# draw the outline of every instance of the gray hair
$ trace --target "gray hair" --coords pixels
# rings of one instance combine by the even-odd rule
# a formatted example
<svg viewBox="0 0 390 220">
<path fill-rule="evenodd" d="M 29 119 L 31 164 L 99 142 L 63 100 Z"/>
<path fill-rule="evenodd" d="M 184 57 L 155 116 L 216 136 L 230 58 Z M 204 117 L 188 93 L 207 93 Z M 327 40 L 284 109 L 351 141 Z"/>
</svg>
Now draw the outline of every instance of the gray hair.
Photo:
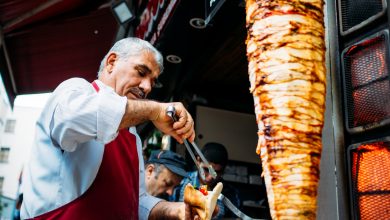
<svg viewBox="0 0 390 220">
<path fill-rule="evenodd" d="M 155 166 L 155 170 L 154 168 L 155 174 L 155 178 L 156 180 L 162 171 L 163 170 L 167 168 L 162 164 L 158 164 L 156 163 L 154 164 Z"/>
<path fill-rule="evenodd" d="M 149 52 L 153 54 L 155 59 L 158 64 L 160 69 L 160 74 L 163 70 L 163 57 L 162 55 L 153 45 L 146 41 L 138 38 L 133 37 L 129 37 L 120 40 L 116 42 L 105 56 L 101 62 L 98 72 L 98 77 L 100 76 L 103 70 L 105 62 L 108 56 L 111 52 L 114 52 L 118 54 L 120 60 L 121 59 L 126 59 L 130 57 L 131 56 L 136 56 L 141 54 L 144 52 Z"/>
<path fill-rule="evenodd" d="M 145 169 L 148 165 L 152 165 L 154 166 L 154 170 L 155 174 L 154 173 L 154 178 L 157 179 L 160 173 L 165 169 L 167 169 L 165 165 L 157 163 L 151 162 L 153 163 L 147 162 L 145 165 Z"/>
</svg>

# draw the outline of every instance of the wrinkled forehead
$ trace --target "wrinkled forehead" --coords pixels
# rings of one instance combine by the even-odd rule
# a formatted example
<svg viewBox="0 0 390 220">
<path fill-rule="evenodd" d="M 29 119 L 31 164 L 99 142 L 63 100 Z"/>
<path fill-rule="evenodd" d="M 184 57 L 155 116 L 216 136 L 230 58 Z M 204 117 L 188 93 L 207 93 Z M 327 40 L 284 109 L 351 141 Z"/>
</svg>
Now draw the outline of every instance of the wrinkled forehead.
<svg viewBox="0 0 390 220">
<path fill-rule="evenodd" d="M 159 65 L 153 52 L 148 51 L 144 50 L 146 51 L 143 51 L 139 54 L 135 55 L 131 55 L 125 58 L 121 57 L 120 58 L 120 59 L 124 59 L 125 61 L 130 63 L 136 67 L 146 70 L 156 76 L 159 76 L 161 72 L 160 65 Z"/>
</svg>

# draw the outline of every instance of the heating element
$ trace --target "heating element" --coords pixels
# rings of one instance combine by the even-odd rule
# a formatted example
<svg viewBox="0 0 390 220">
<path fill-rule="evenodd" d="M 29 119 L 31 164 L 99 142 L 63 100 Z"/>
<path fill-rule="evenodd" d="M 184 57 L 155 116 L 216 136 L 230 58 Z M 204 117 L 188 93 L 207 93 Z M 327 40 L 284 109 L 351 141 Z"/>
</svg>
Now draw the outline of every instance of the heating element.
<svg viewBox="0 0 390 220">
<path fill-rule="evenodd" d="M 348 149 L 348 163 L 350 178 L 350 189 L 352 205 L 352 215 L 355 220 L 389 219 L 390 219 L 390 137 L 388 137 L 383 139 L 351 145 Z"/>
<path fill-rule="evenodd" d="M 344 186 L 349 185 L 350 200 L 344 198 L 340 200 L 349 206 L 351 216 L 345 216 L 341 219 L 367 220 L 378 219 L 390 219 L 390 81 L 390 42 L 389 38 L 390 22 L 390 11 L 389 6 L 390 0 L 337 0 L 338 35 L 337 41 L 339 45 L 337 58 L 340 62 L 337 69 L 341 80 L 342 87 L 340 91 L 343 98 L 344 128 L 342 150 L 342 156 L 346 161 L 346 167 L 339 168 L 348 171 L 348 184 L 342 181 L 345 175 L 339 178 Z M 339 195 L 344 195 L 343 191 L 339 190 Z"/>
<path fill-rule="evenodd" d="M 364 39 L 346 48 L 342 53 L 342 66 L 344 89 L 344 98 L 346 107 L 345 116 L 347 130 L 351 133 L 356 133 L 390 124 L 390 91 L 389 68 L 389 31 L 386 29 Z"/>
</svg>

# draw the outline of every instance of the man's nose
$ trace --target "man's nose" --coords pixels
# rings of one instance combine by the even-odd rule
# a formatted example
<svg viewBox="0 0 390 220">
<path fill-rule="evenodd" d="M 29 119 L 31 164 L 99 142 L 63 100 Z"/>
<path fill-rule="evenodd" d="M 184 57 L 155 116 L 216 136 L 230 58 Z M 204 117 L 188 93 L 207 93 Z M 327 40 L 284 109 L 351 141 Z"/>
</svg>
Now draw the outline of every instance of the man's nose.
<svg viewBox="0 0 390 220">
<path fill-rule="evenodd" d="M 147 94 L 151 92 L 152 87 L 152 83 L 150 79 L 143 79 L 140 84 L 139 87 L 143 89 L 144 93 Z"/>
</svg>

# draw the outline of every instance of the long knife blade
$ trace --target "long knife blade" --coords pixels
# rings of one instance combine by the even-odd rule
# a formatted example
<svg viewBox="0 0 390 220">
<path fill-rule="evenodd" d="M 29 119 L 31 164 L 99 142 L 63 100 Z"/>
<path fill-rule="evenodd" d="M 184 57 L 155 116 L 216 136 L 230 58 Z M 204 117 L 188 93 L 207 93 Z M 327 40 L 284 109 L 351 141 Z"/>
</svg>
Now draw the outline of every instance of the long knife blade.
<svg viewBox="0 0 390 220">
<path fill-rule="evenodd" d="M 243 220 L 268 220 L 266 219 L 260 219 L 252 218 L 248 216 L 241 211 L 227 198 L 222 194 L 220 194 L 218 198 L 220 200 L 224 203 L 224 205 L 230 209 L 235 215 Z"/>
</svg>

